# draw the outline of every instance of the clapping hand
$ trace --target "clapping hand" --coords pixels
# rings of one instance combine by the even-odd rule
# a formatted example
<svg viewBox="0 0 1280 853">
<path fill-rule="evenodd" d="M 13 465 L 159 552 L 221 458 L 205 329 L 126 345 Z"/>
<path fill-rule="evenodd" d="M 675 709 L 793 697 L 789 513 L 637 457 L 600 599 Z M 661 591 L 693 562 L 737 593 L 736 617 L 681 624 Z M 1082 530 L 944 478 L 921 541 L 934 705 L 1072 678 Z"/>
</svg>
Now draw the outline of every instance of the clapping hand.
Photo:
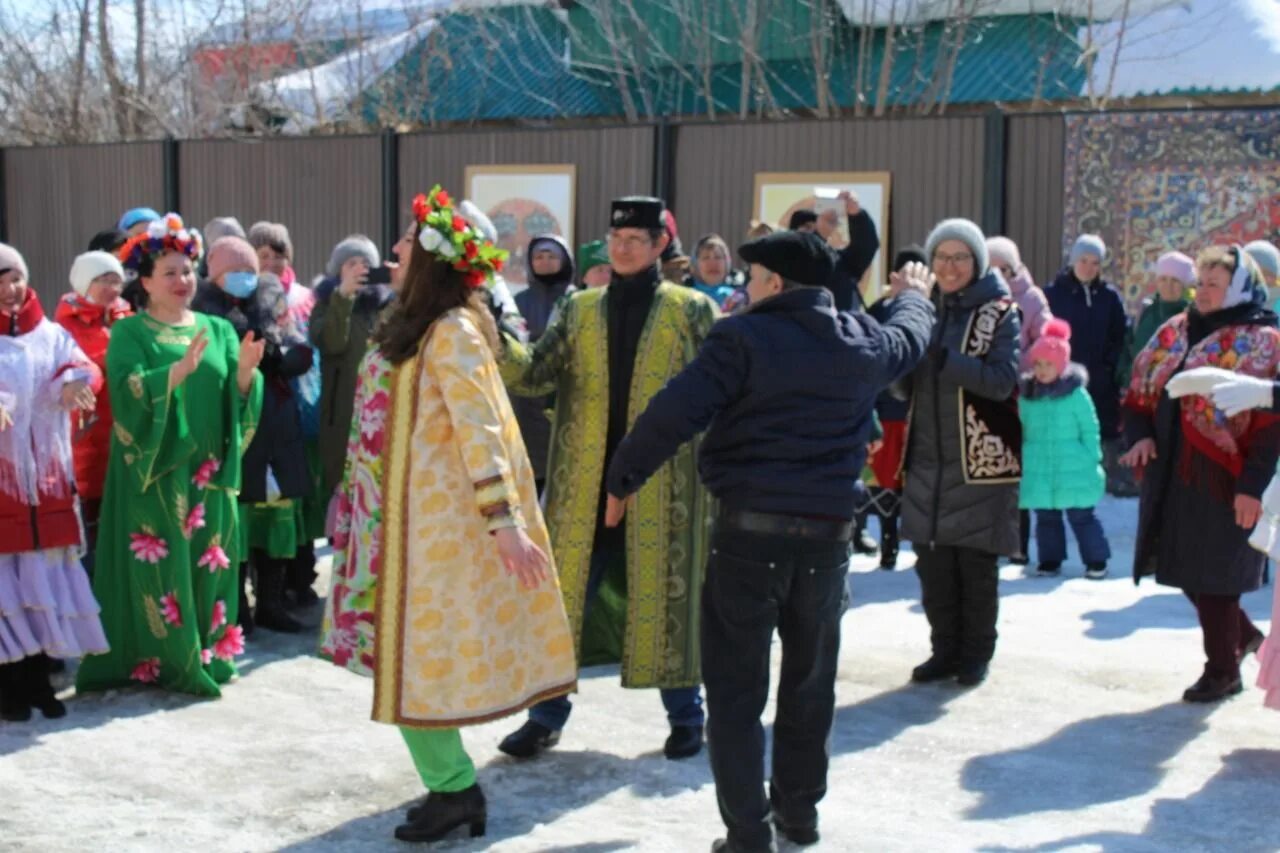
<svg viewBox="0 0 1280 853">
<path fill-rule="evenodd" d="M 548 579 L 549 560 L 547 556 L 528 536 L 523 528 L 508 527 L 497 530 L 495 534 L 501 560 L 509 575 L 514 575 L 527 590 L 534 590 Z"/>
<path fill-rule="evenodd" d="M 241 341 L 238 356 L 238 370 L 237 377 L 240 390 L 242 394 L 247 393 L 253 381 L 254 372 L 263 359 L 265 348 L 265 340 L 255 338 L 254 331 L 249 331 Z"/>
<path fill-rule="evenodd" d="M 68 383 L 63 386 L 61 396 L 61 407 L 67 411 L 92 411 L 96 403 L 96 397 L 85 381 L 81 380 Z"/>
<path fill-rule="evenodd" d="M 198 368 L 208 343 L 207 329 L 201 328 L 189 344 L 182 358 L 171 366 L 169 377 L 169 386 L 170 390 L 176 389 Z"/>
</svg>

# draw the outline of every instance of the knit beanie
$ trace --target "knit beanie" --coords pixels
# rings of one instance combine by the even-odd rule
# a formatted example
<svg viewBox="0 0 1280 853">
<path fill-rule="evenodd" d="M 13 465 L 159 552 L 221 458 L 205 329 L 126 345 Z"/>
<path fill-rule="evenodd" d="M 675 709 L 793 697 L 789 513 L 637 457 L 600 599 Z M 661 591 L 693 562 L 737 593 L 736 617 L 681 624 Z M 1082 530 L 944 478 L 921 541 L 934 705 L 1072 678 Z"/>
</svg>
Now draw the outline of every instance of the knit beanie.
<svg viewBox="0 0 1280 853">
<path fill-rule="evenodd" d="M 1265 240 L 1256 240 L 1245 245 L 1242 250 L 1249 255 L 1264 273 L 1274 276 L 1280 277 L 1280 251 L 1271 243 Z"/>
<path fill-rule="evenodd" d="M 1100 262 L 1106 259 L 1106 245 L 1100 236 L 1092 234 L 1085 234 L 1079 236 L 1073 245 L 1069 254 L 1069 264 L 1073 266 L 1079 260 L 1083 257 L 1089 255 L 1097 257 Z"/>
<path fill-rule="evenodd" d="M 91 251 L 80 255 L 74 261 L 69 274 L 70 283 L 74 291 L 82 297 L 86 296 L 92 281 L 100 276 L 112 273 L 119 275 L 123 282 L 125 275 L 123 266 L 117 257 L 107 252 L 101 251 Z"/>
<path fill-rule="evenodd" d="M 225 236 L 213 243 L 206 259 L 209 280 L 216 281 L 222 274 L 240 268 L 247 267 L 257 272 L 259 268 L 256 252 L 250 244 L 242 238 L 234 236 Z"/>
<path fill-rule="evenodd" d="M 928 257 L 923 248 L 916 244 L 912 244 L 898 250 L 893 260 L 891 272 L 899 272 L 909 263 L 916 262 L 928 266 Z"/>
<path fill-rule="evenodd" d="M 244 239 L 246 234 L 242 226 L 235 217 L 217 217 L 210 220 L 205 226 L 202 235 L 209 246 L 225 236 L 235 236 Z"/>
<path fill-rule="evenodd" d="M 1009 237 L 997 236 L 989 238 L 986 242 L 989 255 L 993 264 L 1003 263 L 1012 268 L 1015 274 L 1022 270 L 1023 265 L 1018 246 Z"/>
<path fill-rule="evenodd" d="M 988 272 L 990 263 L 985 237 L 980 227 L 970 220 L 958 218 L 941 221 L 928 236 L 925 249 L 927 257 L 931 259 L 941 243 L 950 240 L 956 240 L 962 242 L 967 246 L 974 257 L 976 276 L 980 278 Z"/>
<path fill-rule="evenodd" d="M 369 237 L 358 234 L 348 237 L 341 241 L 334 247 L 326 267 L 326 275 L 332 278 L 336 278 L 341 275 L 342 268 L 347 261 L 353 258 L 363 258 L 372 269 L 381 265 L 380 255 L 377 247 Z"/>
<path fill-rule="evenodd" d="M 29 271 L 25 260 L 19 251 L 12 246 L 5 243 L 0 243 L 0 269 L 17 269 L 21 271 L 24 279 L 29 279 Z"/>
<path fill-rule="evenodd" d="M 261 221 L 250 226 L 247 238 L 249 242 L 256 250 L 265 246 L 282 255 L 289 261 L 293 261 L 293 247 L 288 229 L 284 224 Z"/>
<path fill-rule="evenodd" d="M 1176 279 L 1187 286 L 1194 285 L 1197 279 L 1195 264 L 1191 258 L 1181 252 L 1173 251 L 1162 255 L 1157 259 L 1156 270 L 1156 276 L 1166 276 Z"/>
<path fill-rule="evenodd" d="M 1041 359 L 1052 363 L 1060 374 L 1065 370 L 1071 359 L 1071 327 L 1065 320 L 1053 318 L 1044 326 L 1040 337 L 1030 346 L 1029 359 L 1032 363 Z"/>
<path fill-rule="evenodd" d="M 131 209 L 125 212 L 120 219 L 117 226 L 119 230 L 127 232 L 136 225 L 143 222 L 149 222 L 158 220 L 162 218 L 160 214 L 153 209 L 146 207 L 140 207 Z"/>
</svg>

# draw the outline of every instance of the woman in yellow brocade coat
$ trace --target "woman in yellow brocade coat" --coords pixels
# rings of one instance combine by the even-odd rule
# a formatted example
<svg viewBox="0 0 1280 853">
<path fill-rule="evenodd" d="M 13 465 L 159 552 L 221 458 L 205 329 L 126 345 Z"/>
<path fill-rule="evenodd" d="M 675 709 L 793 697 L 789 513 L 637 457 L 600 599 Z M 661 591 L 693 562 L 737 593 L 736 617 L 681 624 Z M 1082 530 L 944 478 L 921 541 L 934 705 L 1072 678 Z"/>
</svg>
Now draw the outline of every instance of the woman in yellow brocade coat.
<svg viewBox="0 0 1280 853">
<path fill-rule="evenodd" d="M 377 587 L 374 720 L 399 725 L 429 796 L 394 833 L 400 841 L 434 841 L 465 825 L 474 837 L 485 832 L 486 806 L 473 765 L 462 746 L 458 728 L 502 717 L 575 689 L 576 661 L 531 467 L 496 364 L 497 328 L 480 295 L 487 278 L 500 267 L 504 254 L 453 213 L 448 195 L 438 189 L 414 202 L 418 231 L 399 301 L 374 341 L 393 368 L 384 460 L 382 565 Z"/>
</svg>

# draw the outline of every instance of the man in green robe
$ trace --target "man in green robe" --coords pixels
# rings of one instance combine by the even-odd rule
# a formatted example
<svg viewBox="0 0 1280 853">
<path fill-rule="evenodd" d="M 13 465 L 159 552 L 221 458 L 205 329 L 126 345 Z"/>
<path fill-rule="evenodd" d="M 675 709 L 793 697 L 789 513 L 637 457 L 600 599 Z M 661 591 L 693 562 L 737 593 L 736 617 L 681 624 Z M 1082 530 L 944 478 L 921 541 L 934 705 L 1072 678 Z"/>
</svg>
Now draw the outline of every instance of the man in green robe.
<svg viewBox="0 0 1280 853">
<path fill-rule="evenodd" d="M 656 198 L 628 197 L 613 202 L 608 244 L 613 275 L 609 286 L 579 292 L 571 296 L 535 346 L 527 348 L 508 336 L 501 370 L 510 392 L 524 396 L 557 395 L 547 471 L 546 514 L 566 608 L 582 662 L 584 622 L 590 607 L 603 604 L 598 594 L 606 578 L 624 580 L 625 618 L 621 644 L 622 686 L 632 688 L 659 688 L 672 730 L 663 750 L 668 758 L 686 758 L 701 751 L 704 724 L 699 667 L 699 599 L 707 553 L 711 500 L 700 484 L 696 466 L 697 440 L 685 444 L 638 493 L 625 526 L 608 529 L 604 524 L 604 474 L 611 456 L 639 413 L 663 386 L 693 360 L 718 315 L 714 301 L 696 291 L 661 280 L 659 261 L 669 239 L 662 224 L 663 203 Z M 534 705 L 527 722 L 499 745 L 507 754 L 528 759 L 556 743 L 572 709 L 567 697 Z"/>
</svg>

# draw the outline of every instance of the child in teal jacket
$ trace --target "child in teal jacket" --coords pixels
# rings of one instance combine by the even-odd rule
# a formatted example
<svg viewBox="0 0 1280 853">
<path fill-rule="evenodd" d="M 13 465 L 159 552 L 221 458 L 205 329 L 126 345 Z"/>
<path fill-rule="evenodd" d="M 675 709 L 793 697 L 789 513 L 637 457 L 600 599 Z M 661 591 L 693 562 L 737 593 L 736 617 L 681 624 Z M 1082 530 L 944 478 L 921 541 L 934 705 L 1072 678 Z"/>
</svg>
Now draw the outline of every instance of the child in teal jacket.
<svg viewBox="0 0 1280 853">
<path fill-rule="evenodd" d="M 1035 510 L 1039 575 L 1056 577 L 1067 554 L 1063 510 L 1074 533 L 1089 579 L 1105 578 L 1111 549 L 1094 509 L 1104 494 L 1105 476 L 1101 463 L 1100 425 L 1093 402 L 1087 392 L 1088 376 L 1084 366 L 1070 362 L 1070 325 L 1057 318 L 1048 323 L 1030 351 L 1033 372 L 1023 377 L 1019 405 L 1023 429 L 1023 468 L 1020 497 L 1020 508 Z"/>
</svg>

